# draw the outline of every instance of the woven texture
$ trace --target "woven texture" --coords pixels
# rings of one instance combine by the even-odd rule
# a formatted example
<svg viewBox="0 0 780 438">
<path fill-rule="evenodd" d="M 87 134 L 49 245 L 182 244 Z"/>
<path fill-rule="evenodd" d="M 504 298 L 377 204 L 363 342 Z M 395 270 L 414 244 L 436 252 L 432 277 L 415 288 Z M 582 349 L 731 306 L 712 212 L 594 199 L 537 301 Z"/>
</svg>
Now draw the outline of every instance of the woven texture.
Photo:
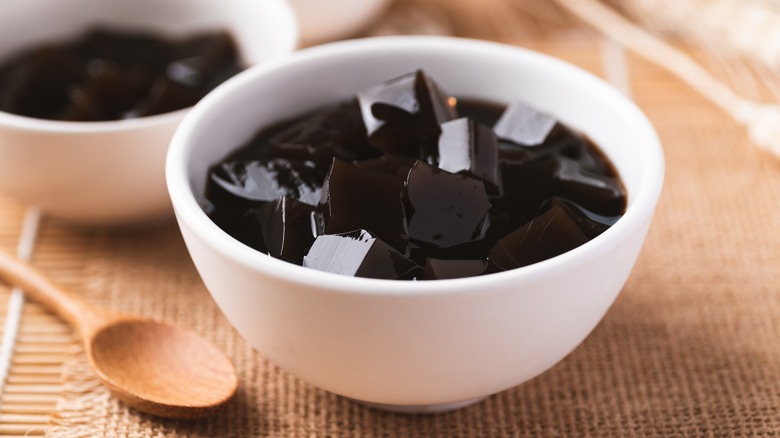
<svg viewBox="0 0 780 438">
<path fill-rule="evenodd" d="M 625 289 L 595 331 L 565 360 L 538 378 L 465 409 L 440 415 L 408 416 L 380 413 L 313 387 L 280 370 L 247 345 L 220 314 L 198 277 L 175 226 L 133 232 L 77 231 L 51 220 L 44 221 L 34 261 L 54 277 L 79 290 L 93 302 L 118 310 L 141 313 L 193 329 L 217 343 L 235 360 L 242 385 L 234 401 L 216 417 L 193 423 L 159 420 L 133 411 L 111 398 L 93 377 L 80 353 L 69 355 L 64 366 L 61 398 L 47 430 L 52 437 L 483 437 L 522 436 L 667 437 L 780 436 L 780 163 L 751 146 L 741 128 L 674 78 L 637 58 L 627 57 L 631 94 L 660 132 L 667 159 L 666 184 L 648 240 Z M 563 58 L 603 76 L 602 41 L 588 32 L 516 42 Z M 11 250 L 21 219 L 21 208 L 0 198 L 0 246 Z M 19 429 L 7 428 L 8 433 L 23 434 Z"/>
</svg>

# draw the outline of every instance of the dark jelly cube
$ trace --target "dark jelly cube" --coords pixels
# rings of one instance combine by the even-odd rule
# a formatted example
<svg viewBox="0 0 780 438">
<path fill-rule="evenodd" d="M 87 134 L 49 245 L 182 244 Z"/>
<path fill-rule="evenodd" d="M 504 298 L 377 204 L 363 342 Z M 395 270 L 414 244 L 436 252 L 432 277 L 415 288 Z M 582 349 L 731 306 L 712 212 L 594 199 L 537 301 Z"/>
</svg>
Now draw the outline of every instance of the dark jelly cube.
<svg viewBox="0 0 780 438">
<path fill-rule="evenodd" d="M 73 50 L 82 59 L 86 61 L 100 60 L 113 62 L 125 68 L 143 65 L 150 69 L 157 71 L 162 71 L 171 54 L 171 47 L 166 41 L 152 34 L 121 32 L 105 29 L 93 29 L 85 37 L 76 43 Z"/>
<path fill-rule="evenodd" d="M 419 269 L 418 265 L 405 257 L 391 246 L 364 230 L 358 230 L 353 232 L 331 235 L 322 235 L 317 237 L 308 253 L 303 260 L 303 266 L 337 274 L 360 277 L 383 279 L 411 279 Z"/>
<path fill-rule="evenodd" d="M 501 164 L 501 172 L 503 196 L 493 200 L 493 207 L 508 214 L 508 224 L 514 229 L 524 224 L 535 216 L 543 202 L 552 196 L 554 179 L 558 166 L 558 162 L 554 156 L 543 155 L 534 157 L 520 150 L 514 157 L 504 155 Z"/>
<path fill-rule="evenodd" d="M 495 134 L 502 139 L 508 140 L 520 145 L 533 146 L 542 144 L 550 133 L 557 122 L 556 119 L 549 115 L 538 111 L 531 107 L 521 102 L 516 101 L 509 104 L 499 120 L 496 123 L 494 127 Z"/>
<path fill-rule="evenodd" d="M 131 110 L 136 102 L 148 93 L 154 78 L 153 76 L 141 70 L 131 70 L 121 71 L 118 65 L 106 62 L 95 62 L 88 70 L 88 77 L 81 85 L 72 87 L 70 94 L 71 103 L 66 107 L 61 116 L 62 120 L 79 121 L 89 121 L 112 120 L 123 118 L 126 113 Z"/>
<path fill-rule="evenodd" d="M 589 172 L 609 176 L 617 179 L 617 174 L 610 162 L 606 160 L 599 150 L 594 147 L 585 147 L 584 152 L 575 159 L 583 169 Z M 583 140 L 586 142 L 589 140 L 585 139 Z"/>
<path fill-rule="evenodd" d="M 256 224 L 247 217 L 246 213 L 251 210 L 262 206 L 266 201 L 257 201 L 236 196 L 214 181 L 212 170 L 206 184 L 205 198 L 198 200 L 207 214 L 220 228 L 237 240 L 264 253 L 267 252 L 262 236 L 262 230 L 256 228 Z"/>
<path fill-rule="evenodd" d="M 289 195 L 307 204 L 316 205 L 320 198 L 321 187 L 314 166 L 310 163 L 289 161 L 284 159 L 273 159 L 265 161 L 237 161 L 224 163 L 212 170 L 211 179 L 225 191 L 236 197 L 254 201 L 268 202 L 285 195 Z"/>
<path fill-rule="evenodd" d="M 481 179 L 490 193 L 497 195 L 500 191 L 500 183 L 498 163 L 498 141 L 491 128 L 466 118 L 459 118 L 442 124 L 438 147 L 438 167 L 452 173 L 464 172 L 468 174 Z"/>
<path fill-rule="evenodd" d="M 324 183 L 321 200 L 316 209 L 319 219 L 319 233 L 332 234 L 348 232 L 357 229 L 364 229 L 388 243 L 401 252 L 405 252 L 408 236 L 401 197 L 404 181 L 399 178 L 362 169 L 340 160 L 334 160 Z"/>
<path fill-rule="evenodd" d="M 440 247 L 423 242 L 410 242 L 407 248 L 406 255 L 420 265 L 424 265 L 426 258 L 430 258 L 446 260 L 457 260 L 484 259 L 486 255 L 498 238 L 506 234 L 506 228 L 502 229 L 493 226 L 492 218 L 489 212 L 482 223 L 476 231 L 473 238 L 468 241 L 445 247 Z"/>
<path fill-rule="evenodd" d="M 601 234 L 617 222 L 621 215 L 611 216 L 603 216 L 590 211 L 570 199 L 554 197 L 544 207 L 545 211 L 558 205 L 565 209 L 571 218 L 574 219 L 581 231 L 590 239 L 592 239 Z"/>
<path fill-rule="evenodd" d="M 554 183 L 554 193 L 559 196 L 577 200 L 580 205 L 598 214 L 606 216 L 618 216 L 624 212 L 626 204 L 625 193 L 618 179 L 586 171 L 577 161 L 562 156 L 558 158 L 559 164 Z"/>
<path fill-rule="evenodd" d="M 484 221 L 491 206 L 482 180 L 463 174 L 454 174 L 417 161 L 409 173 L 403 198 L 410 239 L 422 247 L 445 248 L 473 241 L 482 237 Z"/>
<path fill-rule="evenodd" d="M 457 112 L 459 116 L 471 119 L 487 126 L 493 127 L 500 118 L 504 111 L 505 106 L 489 101 L 469 98 L 467 99 L 457 99 Z"/>
<path fill-rule="evenodd" d="M 445 260 L 428 258 L 422 270 L 416 279 L 421 280 L 426 280 L 449 279 L 477 276 L 483 273 L 486 267 L 486 262 L 482 260 Z"/>
<path fill-rule="evenodd" d="M 573 131 L 562 124 L 558 123 L 554 127 L 548 136 L 542 144 L 526 148 L 536 154 L 559 155 L 571 158 L 576 160 L 582 158 L 587 148 L 587 141 L 582 135 Z"/>
<path fill-rule="evenodd" d="M 248 219 L 252 221 L 255 227 L 262 231 L 262 240 L 269 255 L 298 265 L 302 263 L 304 254 L 314 241 L 314 235 L 312 227 L 312 219 L 313 207 L 288 196 L 284 196 L 247 213 Z"/>
<path fill-rule="evenodd" d="M 84 78 L 80 63 L 73 56 L 63 49 L 52 47 L 44 47 L 29 53 L 21 55 L 5 64 L 0 85 L 0 110 L 24 116 L 48 119 L 56 119 L 67 104 L 71 87 Z"/>
<path fill-rule="evenodd" d="M 429 160 L 435 160 L 438 137 L 441 131 L 439 125 L 457 117 L 454 98 L 447 95 L 422 71 L 417 71 L 386 82 L 358 93 L 357 96 L 370 143 L 376 147 L 386 152 Z"/>
<path fill-rule="evenodd" d="M 531 147 L 524 147 L 530 152 L 537 155 L 558 155 L 570 158 L 578 162 L 582 168 L 590 172 L 600 174 L 611 176 L 615 176 L 610 165 L 603 155 L 601 155 L 585 136 L 569 128 L 562 124 L 558 123 L 553 129 L 543 144 Z"/>
<path fill-rule="evenodd" d="M 264 253 L 266 252 L 261 230 L 256 230 L 254 226 L 248 228 L 245 213 L 250 210 L 262 206 L 263 202 L 249 200 L 237 197 L 230 193 L 225 191 L 223 187 L 215 183 L 210 177 L 206 183 L 205 197 L 198 200 L 204 211 L 217 226 L 237 240 Z"/>
<path fill-rule="evenodd" d="M 538 157 L 540 155 L 531 150 L 533 148 L 521 146 L 507 141 L 499 139 L 498 143 L 499 145 L 498 152 L 499 162 L 503 163 L 520 164 Z"/>
<path fill-rule="evenodd" d="M 401 179 L 405 182 L 409 172 L 416 161 L 415 159 L 388 154 L 385 154 L 378 158 L 368 160 L 356 161 L 352 164 L 357 167 L 386 175 L 395 176 Z"/>
<path fill-rule="evenodd" d="M 229 230 L 228 232 L 248 246 L 262 253 L 269 254 L 264 235 L 264 227 L 267 227 L 268 218 L 264 211 L 263 207 L 270 205 L 271 203 L 261 204 L 260 207 L 250 208 L 239 218 L 234 219 L 234 222 L 225 224 L 229 227 L 232 227 L 235 233 L 235 228 L 240 228 L 240 236 L 233 235 Z M 218 218 L 211 217 L 222 229 L 227 231 L 225 227 L 221 226 L 217 221 Z"/>
<path fill-rule="evenodd" d="M 172 52 L 172 60 L 166 67 L 166 75 L 169 80 L 185 87 L 203 89 L 204 93 L 211 90 L 218 84 L 241 71 L 241 67 L 237 61 L 239 55 L 237 46 L 230 34 L 226 32 L 216 32 L 189 38 L 173 47 Z"/>
<path fill-rule="evenodd" d="M 302 160 L 309 160 L 324 168 L 328 168 L 334 157 L 346 161 L 361 160 L 378 156 L 380 152 L 369 145 L 365 127 L 364 127 L 359 109 L 354 100 L 316 110 L 289 125 L 279 132 L 272 135 L 268 140 L 272 153 L 276 156 L 284 158 Z"/>
<path fill-rule="evenodd" d="M 522 227 L 500 239 L 488 254 L 488 262 L 491 269 L 499 271 L 513 269 L 539 262 L 561 254 L 577 247 L 588 241 L 588 239 L 578 226 L 575 219 L 571 217 L 567 210 L 558 204 L 540 216 L 535 218 Z"/>
<path fill-rule="evenodd" d="M 542 144 L 531 146 L 524 146 L 508 141 L 501 141 L 501 154 L 516 154 L 520 151 L 531 156 L 550 155 L 548 156 L 559 155 L 570 158 L 578 162 L 585 170 L 595 173 L 613 176 L 613 171 L 605 158 L 598 152 L 596 148 L 589 144 L 589 140 L 583 135 L 567 127 L 561 123 L 557 123 Z"/>
<path fill-rule="evenodd" d="M 137 106 L 133 110 L 126 113 L 124 118 L 144 117 L 173 111 L 195 105 L 201 99 L 201 94 L 191 88 L 163 77 L 159 77 L 150 88 L 147 98 L 140 101 Z"/>
</svg>

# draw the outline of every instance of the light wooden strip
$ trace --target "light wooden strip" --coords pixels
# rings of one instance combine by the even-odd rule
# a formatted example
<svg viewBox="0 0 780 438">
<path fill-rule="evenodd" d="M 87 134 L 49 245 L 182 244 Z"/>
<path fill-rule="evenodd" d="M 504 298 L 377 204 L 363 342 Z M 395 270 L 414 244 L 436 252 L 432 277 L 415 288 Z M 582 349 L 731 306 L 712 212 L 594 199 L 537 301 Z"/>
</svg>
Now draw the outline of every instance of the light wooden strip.
<svg viewBox="0 0 780 438">
<path fill-rule="evenodd" d="M 70 328 L 59 325 L 51 324 L 36 324 L 24 324 L 19 328 L 20 332 L 24 332 L 25 335 L 32 334 L 67 334 L 71 333 Z"/>
<path fill-rule="evenodd" d="M 59 384 L 61 381 L 60 373 L 52 374 L 23 374 L 15 373 L 13 368 L 6 381 L 9 384 Z"/>
<path fill-rule="evenodd" d="M 18 344 L 18 336 L 22 324 L 24 305 L 24 295 L 20 288 L 13 288 L 7 304 L 3 326 L 2 345 L 0 345 L 0 394 L 5 398 L 12 395 L 20 386 L 7 384 L 7 380 L 16 361 L 15 354 L 15 348 Z M 41 212 L 36 208 L 31 208 L 26 210 L 23 221 L 16 253 L 21 260 L 31 261 L 40 226 Z M 31 427 L 24 427 L 24 433 L 29 436 Z M 12 422 L 23 424 L 30 418 Z M 4 417 L 0 416 L 0 423 L 6 423 Z M 0 424 L 0 431 L 6 424 Z M 14 424 L 7 427 L 16 427 L 18 424 Z"/>
<path fill-rule="evenodd" d="M 28 437 L 31 436 L 43 436 L 45 433 L 45 429 L 41 425 L 35 424 L 24 424 L 6 425 L 0 424 L 0 436 L 12 435 Z"/>
<path fill-rule="evenodd" d="M 28 324 L 25 321 L 19 329 L 21 334 L 22 330 L 24 335 L 33 334 L 60 334 L 64 333 L 68 334 L 72 332 L 70 328 L 66 326 L 60 324 L 46 323 L 37 323 L 33 322 Z"/>
<path fill-rule="evenodd" d="M 7 424 L 34 424 L 46 426 L 48 424 L 49 416 L 48 414 L 44 415 L 36 414 L 0 414 L 0 425 Z"/>
<path fill-rule="evenodd" d="M 57 344 L 74 343 L 74 338 L 69 334 L 46 334 L 33 333 L 29 334 L 20 334 L 17 341 L 21 343 L 50 344 Z"/>
<path fill-rule="evenodd" d="M 14 373 L 23 374 L 55 374 L 59 375 L 62 370 L 62 364 L 56 364 L 54 365 L 17 365 L 12 367 Z"/>
<path fill-rule="evenodd" d="M 7 384 L 5 388 L 5 394 L 60 394 L 64 387 L 60 384 Z"/>
<path fill-rule="evenodd" d="M 0 415 L 7 414 L 29 414 L 48 415 L 51 413 L 53 405 L 48 404 L 38 405 L 34 404 L 8 403 L 0 406 Z"/>
<path fill-rule="evenodd" d="M 32 436 L 42 436 L 46 435 L 46 434 L 45 430 L 44 432 L 36 432 L 31 434 L 19 435 L 3 435 L 2 434 L 3 438 L 26 438 Z"/>
<path fill-rule="evenodd" d="M 13 360 L 13 365 L 62 365 L 66 359 L 66 355 L 58 354 L 53 355 L 49 354 L 33 355 L 26 354 L 24 355 L 16 355 Z"/>
<path fill-rule="evenodd" d="M 0 404 L 11 403 L 40 404 L 52 405 L 56 404 L 60 396 L 59 394 L 28 394 L 6 393 L 0 399 Z"/>
<path fill-rule="evenodd" d="M 62 325 L 60 319 L 55 316 L 51 314 L 45 313 L 39 313 L 37 314 L 23 314 L 23 318 L 25 319 L 25 324 L 34 325 L 49 325 L 58 326 Z"/>
<path fill-rule="evenodd" d="M 73 346 L 71 342 L 59 343 L 54 344 L 48 343 L 20 343 L 15 350 L 16 354 L 33 353 L 39 353 L 43 352 L 52 353 L 61 353 L 65 354 L 69 353 L 73 350 Z"/>
<path fill-rule="evenodd" d="M 8 307 L 3 324 L 3 332 L 0 347 L 0 393 L 4 392 L 4 385 L 13 361 L 14 351 L 20 326 L 24 304 L 24 297 L 20 289 L 14 288 L 11 293 L 8 303 Z M 24 258 L 29 259 L 28 253 Z M 17 252 L 22 253 L 21 248 Z"/>
<path fill-rule="evenodd" d="M 40 359 L 48 363 L 48 362 L 52 360 L 56 360 L 62 362 L 66 360 L 68 356 L 68 352 L 61 352 L 45 350 L 46 351 L 28 352 L 21 352 L 17 351 L 15 355 L 15 359 L 22 359 L 22 362 L 33 361 Z"/>
<path fill-rule="evenodd" d="M 31 326 L 23 325 L 20 328 L 20 334 L 59 334 L 70 333 L 71 331 L 70 329 L 64 326 L 60 325 L 41 325 L 37 326 L 33 325 Z"/>
<path fill-rule="evenodd" d="M 26 438 L 32 436 L 42 436 L 46 434 L 46 432 L 37 432 L 32 434 L 18 435 L 3 435 L 3 438 Z"/>
<path fill-rule="evenodd" d="M 37 304 L 30 302 L 24 307 L 23 312 L 23 316 L 34 315 L 51 315 L 51 313 Z M 0 311 L 8 311 L 7 301 L 2 301 L 4 302 L 0 302 Z M 10 295 L 10 292 L 7 294 Z"/>
<path fill-rule="evenodd" d="M 64 389 L 61 383 L 63 363 L 69 358 L 76 340 L 70 328 L 51 313 L 34 302 L 24 304 L 21 313 L 21 322 L 16 334 L 16 345 L 13 351 L 13 358 L 0 403 L 0 436 L 43 436 L 48 428 L 48 424 Z M 76 289 L 82 281 L 83 258 L 80 251 L 89 238 L 52 226 L 42 226 L 36 250 L 35 264 L 58 283 Z M 7 300 L 11 291 L 5 288 L 0 290 L 0 311 L 4 314 L 10 310 Z M 8 231 L 19 235 L 21 230 L 17 227 L 7 226 Z M 5 214 L 0 214 L 1 221 Z"/>
</svg>

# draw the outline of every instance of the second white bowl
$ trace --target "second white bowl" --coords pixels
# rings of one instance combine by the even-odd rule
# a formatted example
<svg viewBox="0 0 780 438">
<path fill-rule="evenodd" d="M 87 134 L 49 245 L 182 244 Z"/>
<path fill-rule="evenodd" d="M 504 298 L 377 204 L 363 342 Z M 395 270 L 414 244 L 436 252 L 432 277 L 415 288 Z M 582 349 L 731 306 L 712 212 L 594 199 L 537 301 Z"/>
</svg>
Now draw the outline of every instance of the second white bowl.
<svg viewBox="0 0 780 438">
<path fill-rule="evenodd" d="M 104 122 L 65 122 L 34 119 L 0 111 L 0 192 L 15 198 L 23 203 L 42 207 L 47 213 L 76 222 L 90 224 L 121 224 L 156 219 L 170 214 L 171 209 L 164 182 L 164 163 L 168 145 L 174 131 L 187 109 L 161 115 L 136 119 Z M 244 61 L 253 65 L 293 51 L 297 41 L 297 28 L 292 10 L 284 0 L 229 0 L 217 2 L 212 0 L 68 0 L 27 0 L 4 2 L 0 6 L 0 61 L 19 50 L 42 43 L 72 38 L 94 26 L 147 30 L 164 35 L 179 36 L 206 30 L 226 30 L 234 36 Z"/>
</svg>

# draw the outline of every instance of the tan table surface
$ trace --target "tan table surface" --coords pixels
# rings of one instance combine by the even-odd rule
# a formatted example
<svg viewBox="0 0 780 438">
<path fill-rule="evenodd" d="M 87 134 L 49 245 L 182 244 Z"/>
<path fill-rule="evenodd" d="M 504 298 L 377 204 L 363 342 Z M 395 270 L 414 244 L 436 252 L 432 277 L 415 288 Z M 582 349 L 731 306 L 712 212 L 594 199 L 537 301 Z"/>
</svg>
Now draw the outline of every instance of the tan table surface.
<svg viewBox="0 0 780 438">
<path fill-rule="evenodd" d="M 129 410 L 109 397 L 89 373 L 68 328 L 34 304 L 24 304 L 9 374 L 0 399 L 0 436 L 308 436 L 398 437 L 402 436 L 780 436 L 780 163 L 750 145 L 742 129 L 678 80 L 659 69 L 604 42 L 598 35 L 579 30 L 517 40 L 518 44 L 555 55 L 629 87 L 628 91 L 653 122 L 664 144 L 667 161 L 666 184 L 648 240 L 629 282 L 603 321 L 577 350 L 544 375 L 462 411 L 432 416 L 402 416 L 373 411 L 303 383 L 268 362 L 243 342 L 222 317 L 195 273 L 175 225 L 140 231 L 79 230 L 45 217 L 40 221 L 33 259 L 35 264 L 60 282 L 79 291 L 98 304 L 160 318 L 200 331 L 223 347 L 235 360 L 243 383 L 237 397 L 225 411 L 211 419 L 194 423 L 161 421 Z M 26 209 L 0 196 L 0 249 L 15 251 Z M 0 321 L 9 309 L 10 290 L 0 286 Z"/>
</svg>

